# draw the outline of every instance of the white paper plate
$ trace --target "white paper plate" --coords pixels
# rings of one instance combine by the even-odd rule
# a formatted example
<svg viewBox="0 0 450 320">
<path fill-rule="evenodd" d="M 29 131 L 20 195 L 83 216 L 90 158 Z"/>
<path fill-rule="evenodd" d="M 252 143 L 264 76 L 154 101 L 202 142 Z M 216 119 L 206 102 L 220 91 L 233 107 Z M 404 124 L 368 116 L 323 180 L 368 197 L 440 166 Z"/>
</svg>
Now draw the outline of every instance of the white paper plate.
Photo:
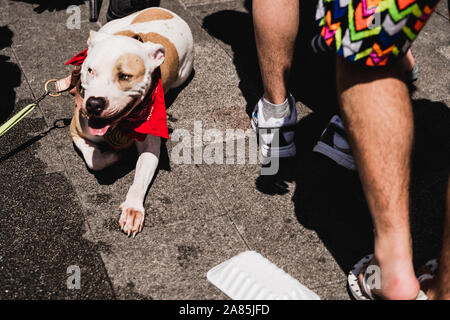
<svg viewBox="0 0 450 320">
<path fill-rule="evenodd" d="M 255 251 L 246 251 L 230 259 L 211 269 L 207 274 L 207 279 L 232 299 L 237 300 L 321 300 L 318 295 L 303 285 L 298 281 Z"/>
</svg>

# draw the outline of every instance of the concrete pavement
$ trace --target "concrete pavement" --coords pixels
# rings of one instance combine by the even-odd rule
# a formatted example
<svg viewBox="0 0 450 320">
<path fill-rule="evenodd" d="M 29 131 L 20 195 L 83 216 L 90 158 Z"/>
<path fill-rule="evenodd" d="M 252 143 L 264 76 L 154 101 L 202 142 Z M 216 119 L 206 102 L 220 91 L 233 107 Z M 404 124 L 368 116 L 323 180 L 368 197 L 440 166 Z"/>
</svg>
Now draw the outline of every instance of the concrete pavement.
<svg viewBox="0 0 450 320">
<path fill-rule="evenodd" d="M 346 273 L 357 260 L 373 250 L 370 217 L 357 175 L 338 167 L 331 161 L 310 151 L 336 107 L 332 59 L 326 55 L 314 56 L 307 45 L 313 32 L 309 19 L 314 6 L 305 2 L 302 13 L 302 27 L 293 79 L 299 119 L 296 131 L 297 158 L 283 164 L 280 174 L 269 179 L 259 176 L 260 165 L 175 164 L 168 159 L 176 142 L 168 140 L 159 170 L 145 203 L 147 214 L 144 231 L 134 239 L 127 238 L 118 228 L 119 207 L 133 179 L 135 156 L 131 151 L 127 160 L 98 174 L 91 174 L 73 147 L 69 132 L 73 101 L 70 95 L 43 100 L 33 113 L 0 139 L 0 299 L 56 299 L 223 299 L 227 297 L 206 280 L 206 272 L 214 266 L 245 250 L 256 250 L 325 299 L 349 299 L 346 287 Z M 194 77 L 168 107 L 170 130 L 185 129 L 193 133 L 194 121 L 201 120 L 204 128 L 231 129 L 250 129 L 248 112 L 262 93 L 252 35 L 249 0 L 161 0 L 161 6 L 174 11 L 188 22 L 194 34 L 196 59 Z M 414 54 L 421 71 L 413 96 L 416 132 L 412 194 L 412 228 L 414 233 L 415 263 L 419 265 L 438 253 L 445 187 L 450 161 L 450 45 L 449 24 L 446 5 L 442 3 L 414 45 Z M 1 90 L 3 99 L 0 115 L 1 123 L 41 94 L 46 80 L 65 76 L 69 70 L 63 63 L 85 48 L 89 30 L 97 30 L 105 21 L 107 1 L 103 2 L 99 23 L 88 22 L 88 3 L 76 2 L 81 10 L 81 29 L 70 30 L 65 26 L 69 15 L 62 4 L 50 11 L 36 1 L 0 1 L 0 69 L 7 84 Z M 67 268 L 70 264 L 81 267 L 81 290 L 67 290 Z M 317 94 L 319 85 L 327 89 L 323 95 Z"/>
</svg>

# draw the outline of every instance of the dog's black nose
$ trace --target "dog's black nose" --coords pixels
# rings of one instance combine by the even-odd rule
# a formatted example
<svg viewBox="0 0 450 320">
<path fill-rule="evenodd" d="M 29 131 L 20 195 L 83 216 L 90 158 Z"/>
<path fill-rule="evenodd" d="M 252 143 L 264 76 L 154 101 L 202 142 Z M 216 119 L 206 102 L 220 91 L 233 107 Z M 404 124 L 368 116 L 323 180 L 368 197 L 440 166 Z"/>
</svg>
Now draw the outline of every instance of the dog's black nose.
<svg viewBox="0 0 450 320">
<path fill-rule="evenodd" d="M 106 105 L 106 99 L 101 97 L 91 97 L 87 99 L 86 104 L 86 108 L 88 113 L 92 115 L 100 115 L 103 110 L 105 109 Z"/>
</svg>

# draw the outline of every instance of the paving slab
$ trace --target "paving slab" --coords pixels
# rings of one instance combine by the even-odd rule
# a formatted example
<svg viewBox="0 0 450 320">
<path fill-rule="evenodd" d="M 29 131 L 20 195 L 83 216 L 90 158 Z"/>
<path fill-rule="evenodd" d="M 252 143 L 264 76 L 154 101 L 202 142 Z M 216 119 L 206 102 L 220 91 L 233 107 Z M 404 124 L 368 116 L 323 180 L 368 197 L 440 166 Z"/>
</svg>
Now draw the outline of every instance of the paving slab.
<svg viewBox="0 0 450 320">
<path fill-rule="evenodd" d="M 262 86 L 258 64 L 251 17 L 249 13 L 249 1 L 236 1 L 199 3 L 188 8 L 194 15 L 197 21 L 230 57 L 233 61 L 234 67 L 239 78 L 238 86 L 246 101 L 245 110 L 248 115 L 262 93 Z"/>
<path fill-rule="evenodd" d="M 448 94 L 450 91 L 450 75 L 448 71 L 450 68 L 450 60 L 446 54 L 450 47 L 450 34 L 448 33 L 449 21 L 443 17 L 437 14 L 433 14 L 420 34 L 412 46 L 412 51 L 416 62 L 420 70 L 419 78 L 416 84 L 417 90 L 412 97 L 416 99 L 425 98 L 434 101 L 443 101 L 448 106 L 450 102 Z"/>
<path fill-rule="evenodd" d="M 260 165 L 247 165 L 199 165 L 201 171 L 209 182 L 241 234 L 251 248 L 261 253 L 305 284 L 310 287 L 318 286 L 325 275 L 326 281 L 335 284 L 341 280 L 341 287 L 346 288 L 342 283 L 342 272 L 326 248 L 318 244 L 320 240 L 314 231 L 307 230 L 298 223 L 295 213 L 294 204 L 291 200 L 295 189 L 294 178 L 280 181 L 280 195 L 267 190 L 259 191 L 256 187 L 260 181 L 259 177 Z M 232 59 L 240 80 L 239 86 L 246 100 L 241 102 L 241 113 L 250 106 L 257 96 L 259 78 L 256 60 L 256 53 L 252 40 L 251 19 L 244 1 L 230 1 L 221 3 L 198 3 L 188 8 L 195 14 L 196 18 Z M 250 128 L 248 116 L 231 128 L 246 129 Z M 310 113 L 303 104 L 298 103 L 297 108 L 301 119 Z M 225 21 L 234 21 L 232 31 L 220 30 Z M 227 114 L 222 113 L 221 122 L 227 122 Z M 238 117 L 239 111 L 237 107 L 233 117 Z M 287 170 L 296 170 L 294 165 Z M 237 29 L 243 29 L 239 33 Z"/>
<path fill-rule="evenodd" d="M 207 222 L 184 222 L 163 228 L 147 229 L 148 233 L 144 233 L 131 240 L 118 233 L 109 233 L 104 240 L 111 245 L 106 252 L 102 252 L 103 259 L 114 286 L 118 298 L 171 299 L 226 299 L 225 295 L 206 280 L 206 272 L 213 267 L 239 253 L 248 249 L 237 233 L 227 217 L 219 217 Z"/>
<path fill-rule="evenodd" d="M 325 282 L 332 284 L 341 283 L 344 289 L 344 275 L 332 255 L 323 244 L 314 230 L 309 230 L 300 224 L 297 217 L 296 203 L 292 201 L 296 187 L 291 179 L 276 181 L 264 181 L 259 177 L 260 165 L 199 165 L 200 169 L 211 185 L 231 219 L 250 248 L 260 253 L 304 284 L 311 288 L 319 286 Z M 265 189 L 261 184 L 270 184 L 267 188 L 277 189 L 272 185 L 278 185 L 280 189 L 274 190 Z"/>
<path fill-rule="evenodd" d="M 448 2 L 446 1 L 440 1 L 436 9 L 436 12 L 440 14 L 443 18 L 445 18 L 449 19 L 449 9 Z"/>
</svg>

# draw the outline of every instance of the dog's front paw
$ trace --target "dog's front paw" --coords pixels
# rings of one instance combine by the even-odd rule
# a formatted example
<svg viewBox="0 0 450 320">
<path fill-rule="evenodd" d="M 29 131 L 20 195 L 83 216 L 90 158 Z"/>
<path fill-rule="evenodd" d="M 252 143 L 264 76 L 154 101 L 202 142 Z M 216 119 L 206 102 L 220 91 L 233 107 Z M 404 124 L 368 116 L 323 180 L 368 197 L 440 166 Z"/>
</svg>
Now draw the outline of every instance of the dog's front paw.
<svg viewBox="0 0 450 320">
<path fill-rule="evenodd" d="M 120 229 L 129 236 L 132 235 L 134 238 L 136 234 L 142 230 L 145 216 L 145 212 L 143 207 L 138 208 L 138 206 L 132 206 L 125 202 L 121 204 L 120 208 L 122 211 L 119 221 Z"/>
</svg>

